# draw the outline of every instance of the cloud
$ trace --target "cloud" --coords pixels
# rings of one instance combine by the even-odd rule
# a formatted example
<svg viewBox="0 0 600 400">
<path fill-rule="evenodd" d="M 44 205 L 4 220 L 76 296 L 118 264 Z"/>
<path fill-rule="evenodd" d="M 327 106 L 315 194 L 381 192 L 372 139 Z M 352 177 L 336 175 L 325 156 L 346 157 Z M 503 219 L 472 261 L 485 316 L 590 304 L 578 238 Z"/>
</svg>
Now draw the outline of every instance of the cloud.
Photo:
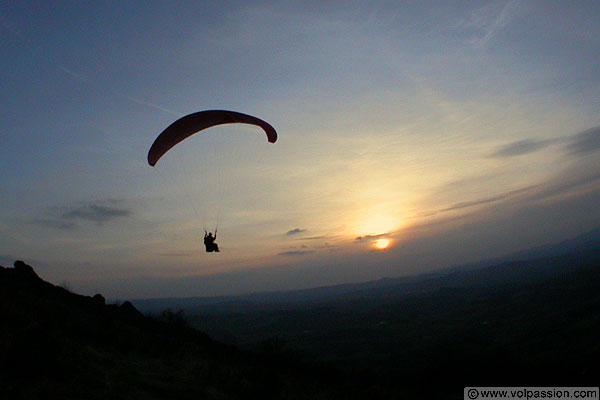
<svg viewBox="0 0 600 400">
<path fill-rule="evenodd" d="M 522 155 L 529 154 L 536 152 L 545 148 L 556 142 L 556 140 L 538 140 L 526 139 L 511 143 L 500 148 L 489 157 L 500 158 L 513 157 Z"/>
<path fill-rule="evenodd" d="M 519 156 L 537 152 L 557 143 L 561 143 L 563 148 L 568 154 L 576 156 L 583 156 L 600 150 L 600 127 L 595 127 L 586 130 L 574 135 L 553 139 L 542 140 L 526 139 L 510 143 L 501 147 L 489 156 L 493 158 L 505 158 Z"/>
<path fill-rule="evenodd" d="M 111 200 L 102 200 L 104 201 L 86 202 L 78 203 L 74 205 L 63 207 L 56 207 L 48 209 L 45 217 L 39 218 L 34 221 L 39 225 L 64 230 L 74 229 L 78 226 L 75 221 L 84 221 L 93 222 L 99 225 L 131 215 L 132 211 L 120 205 L 121 201 Z"/>
<path fill-rule="evenodd" d="M 577 160 L 572 166 L 547 180 L 536 184 L 522 187 L 518 189 L 501 193 L 493 196 L 460 202 L 454 204 L 447 207 L 429 211 L 425 211 L 414 217 L 423 218 L 432 217 L 448 212 L 496 203 L 495 209 L 506 205 L 525 207 L 534 207 L 549 201 L 559 201 L 562 197 L 582 196 L 583 193 L 600 190 L 600 157 L 590 157 Z M 561 141 L 571 140 L 571 138 L 561 139 Z M 360 240 L 366 237 L 357 237 L 356 240 Z M 473 213 L 477 213 L 476 209 Z"/>
<path fill-rule="evenodd" d="M 357 241 L 366 240 L 366 239 L 382 237 L 383 236 L 389 235 L 389 233 L 381 233 L 383 234 L 371 235 L 359 236 L 354 239 Z"/>
<path fill-rule="evenodd" d="M 523 187 L 515 190 L 500 193 L 487 197 L 479 198 L 457 202 L 453 204 L 447 205 L 441 208 L 433 209 L 426 209 L 422 210 L 407 218 L 413 218 L 420 219 L 434 217 L 438 217 L 442 214 L 454 211 L 472 208 L 483 205 L 509 200 L 514 196 L 521 192 L 526 192 L 532 189 L 535 185 Z M 356 240 L 360 240 L 362 238 L 357 236 Z M 458 181 L 462 183 L 466 181 Z M 456 182 L 452 184 L 456 185 Z"/>
<path fill-rule="evenodd" d="M 314 253 L 316 251 L 312 250 L 304 250 L 302 251 L 289 251 L 278 253 L 277 255 L 281 256 L 285 256 L 294 257 L 301 256 Z"/>
<path fill-rule="evenodd" d="M 494 196 L 486 198 L 479 199 L 471 201 L 460 202 L 446 208 L 438 210 L 437 212 L 445 212 L 457 210 L 476 206 L 486 204 L 508 199 L 518 194 L 526 192 L 531 190 L 534 186 L 529 186 L 527 187 L 511 191 Z"/>
<path fill-rule="evenodd" d="M 312 236 L 314 237 L 310 237 L 298 238 L 294 240 L 317 240 L 331 238 L 330 236 Z"/>
<path fill-rule="evenodd" d="M 600 191 L 600 159 L 593 163 L 589 163 L 583 168 L 575 168 L 564 171 L 552 179 L 540 185 L 534 190 L 533 190 L 523 199 L 530 202 L 540 203 L 548 199 L 552 199 L 567 196 L 576 196 L 589 190 L 596 191 Z"/>
<path fill-rule="evenodd" d="M 290 230 L 285 234 L 288 235 L 295 235 L 301 233 L 306 232 L 306 229 L 295 228 L 295 229 Z"/>
<path fill-rule="evenodd" d="M 565 148 L 569 154 L 580 156 L 589 154 L 600 150 L 600 127 L 595 127 L 579 133 L 568 138 Z"/>
<path fill-rule="evenodd" d="M 65 219 L 79 219 L 91 221 L 100 224 L 122 217 L 129 216 L 132 212 L 126 209 L 113 207 L 112 206 L 99 203 L 88 203 L 77 206 L 65 211 L 61 216 Z"/>
</svg>

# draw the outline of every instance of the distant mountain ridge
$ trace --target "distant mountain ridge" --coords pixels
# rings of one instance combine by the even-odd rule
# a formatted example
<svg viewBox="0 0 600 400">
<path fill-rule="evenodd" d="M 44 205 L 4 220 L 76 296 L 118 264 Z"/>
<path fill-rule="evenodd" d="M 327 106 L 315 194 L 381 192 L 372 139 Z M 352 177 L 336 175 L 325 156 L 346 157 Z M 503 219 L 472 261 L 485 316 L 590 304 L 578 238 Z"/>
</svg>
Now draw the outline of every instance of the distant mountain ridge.
<svg viewBox="0 0 600 400">
<path fill-rule="evenodd" d="M 574 237 L 575 238 L 568 239 L 555 243 L 549 244 L 515 252 L 499 257 L 479 261 L 459 266 L 450 267 L 449 270 L 458 270 L 475 269 L 512 261 L 523 261 L 562 255 L 563 254 L 576 251 L 584 251 L 594 249 L 600 247 L 600 227 L 597 228 Z"/>
</svg>

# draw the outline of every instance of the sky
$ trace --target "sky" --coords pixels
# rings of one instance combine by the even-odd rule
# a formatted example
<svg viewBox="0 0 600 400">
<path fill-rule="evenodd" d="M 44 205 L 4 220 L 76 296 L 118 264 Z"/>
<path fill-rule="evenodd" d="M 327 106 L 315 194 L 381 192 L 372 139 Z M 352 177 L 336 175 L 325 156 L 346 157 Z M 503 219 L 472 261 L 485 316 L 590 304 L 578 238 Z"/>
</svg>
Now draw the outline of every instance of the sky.
<svg viewBox="0 0 600 400">
<path fill-rule="evenodd" d="M 85 294 L 101 293 L 110 298 L 209 296 L 304 288 L 419 274 L 563 240 L 600 226 L 600 5 L 599 1 L 503 1 L 360 2 L 308 1 L 128 2 L 4 2 L 0 4 L 0 188 L 0 265 L 9 266 L 18 258 L 30 263 L 43 278 Z M 161 131 L 181 116 L 205 109 L 229 109 L 255 115 L 274 125 L 280 139 L 271 145 L 260 129 L 246 125 L 225 125 L 204 131 L 177 145 L 152 168 L 145 161 L 149 147 Z M 220 253 L 204 253 L 203 232 L 217 228 Z M 374 246 L 382 237 L 390 241 L 384 250 Z"/>
</svg>

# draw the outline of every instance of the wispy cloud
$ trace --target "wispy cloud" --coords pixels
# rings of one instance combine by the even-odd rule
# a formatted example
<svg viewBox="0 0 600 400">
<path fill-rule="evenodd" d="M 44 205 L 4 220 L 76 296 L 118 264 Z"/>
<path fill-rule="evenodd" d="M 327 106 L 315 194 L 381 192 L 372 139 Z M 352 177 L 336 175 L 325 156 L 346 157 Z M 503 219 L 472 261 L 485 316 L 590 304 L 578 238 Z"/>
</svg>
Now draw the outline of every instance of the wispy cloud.
<svg viewBox="0 0 600 400">
<path fill-rule="evenodd" d="M 578 168 L 566 171 L 543 184 L 539 185 L 536 189 L 531 191 L 524 199 L 526 201 L 537 203 L 550 199 L 568 195 L 574 195 L 591 187 L 595 190 L 600 190 L 600 173 L 598 167 L 600 167 L 599 162 L 589 165 L 590 169 Z"/>
<path fill-rule="evenodd" d="M 64 212 L 61 216 L 65 219 L 78 219 L 92 221 L 100 224 L 108 221 L 127 216 L 131 214 L 130 210 L 97 203 L 87 203 L 73 208 Z"/>
<path fill-rule="evenodd" d="M 492 5 L 481 7 L 471 13 L 469 20 L 460 24 L 464 27 L 478 29 L 478 34 L 470 39 L 471 43 L 477 48 L 483 48 L 510 24 L 518 14 L 520 9 L 520 0 L 510 0 L 498 12 L 498 8 Z"/>
<path fill-rule="evenodd" d="M 554 140 L 540 140 L 526 139 L 524 140 L 517 141 L 501 147 L 498 150 L 491 154 L 491 157 L 496 158 L 500 158 L 513 157 L 528 154 L 534 153 L 543 149 L 557 142 Z"/>
<path fill-rule="evenodd" d="M 569 154 L 580 156 L 589 154 L 600 150 L 600 127 L 595 127 L 579 133 L 568 138 L 565 147 Z"/>
<path fill-rule="evenodd" d="M 383 233 L 381 234 L 373 235 L 369 235 L 359 236 L 355 238 L 356 241 L 360 241 L 368 239 L 382 237 L 387 235 L 390 233 Z"/>
<path fill-rule="evenodd" d="M 471 201 L 467 201 L 456 203 L 449 207 L 438 210 L 437 212 L 445 212 L 457 210 L 481 205 L 488 204 L 511 198 L 517 195 L 531 190 L 534 186 L 527 187 L 500 194 L 495 196 L 479 199 Z"/>
<path fill-rule="evenodd" d="M 588 159 L 580 158 L 575 166 L 543 182 L 518 189 L 483 198 L 455 203 L 451 206 L 418 214 L 420 218 L 429 217 L 448 212 L 496 203 L 500 204 L 510 204 L 514 206 L 538 205 L 549 200 L 560 198 L 567 196 L 572 196 L 592 190 L 600 190 L 600 159 L 597 157 Z M 592 129 L 581 133 L 587 134 L 582 136 L 574 135 L 565 146 L 570 146 L 573 142 L 577 143 L 580 138 L 589 138 L 582 141 L 590 140 L 588 134 Z"/>
<path fill-rule="evenodd" d="M 306 237 L 294 239 L 297 240 L 319 240 L 323 239 L 332 238 L 329 236 L 315 236 L 311 237 Z"/>
<path fill-rule="evenodd" d="M 64 230 L 69 230 L 77 227 L 76 221 L 84 221 L 93 222 L 99 225 L 131 215 L 131 210 L 122 206 L 122 201 L 112 200 L 101 200 L 103 201 L 85 202 L 81 202 L 73 205 L 62 207 L 55 207 L 48 209 L 45 216 L 34 220 L 39 225 Z"/>
<path fill-rule="evenodd" d="M 286 235 L 290 235 L 288 236 L 299 234 L 307 231 L 305 230 L 307 229 L 294 228 L 296 229 L 288 230 L 290 231 L 286 232 Z"/>
<path fill-rule="evenodd" d="M 537 187 L 537 185 L 533 185 L 492 196 L 468 201 L 459 202 L 447 207 L 435 210 L 427 211 L 418 214 L 416 217 L 421 218 L 431 217 L 443 213 L 490 204 L 503 201 L 507 201 L 514 198 L 519 195 L 530 193 Z M 383 235 L 359 237 L 355 240 L 360 240 L 364 238 L 369 238 Z"/>
<path fill-rule="evenodd" d="M 276 255 L 283 256 L 294 257 L 307 255 L 316 252 L 313 250 L 304 250 L 300 251 L 291 251 L 281 252 Z"/>
<path fill-rule="evenodd" d="M 581 156 L 600 151 L 600 127 L 594 127 L 573 135 L 565 136 L 558 138 L 543 140 L 527 139 L 516 141 L 500 147 L 489 156 L 496 158 L 506 158 L 535 153 L 552 145 L 560 143 L 565 152 L 570 155 Z"/>
</svg>

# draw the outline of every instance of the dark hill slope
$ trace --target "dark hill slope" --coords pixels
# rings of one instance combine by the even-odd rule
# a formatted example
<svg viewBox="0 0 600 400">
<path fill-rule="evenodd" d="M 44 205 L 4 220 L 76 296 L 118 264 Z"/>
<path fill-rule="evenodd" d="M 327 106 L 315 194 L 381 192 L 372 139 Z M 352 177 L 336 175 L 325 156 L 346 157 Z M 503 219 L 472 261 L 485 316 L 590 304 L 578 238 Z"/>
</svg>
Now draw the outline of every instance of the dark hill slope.
<svg viewBox="0 0 600 400">
<path fill-rule="evenodd" d="M 475 270 L 457 271 L 441 276 L 401 285 L 356 290 L 353 294 L 310 304 L 271 303 L 266 306 L 250 303 L 238 312 L 229 304 L 213 304 L 211 308 L 194 313 L 190 311 L 190 320 L 204 331 L 244 348 L 256 347 L 267 337 L 275 335 L 309 359 L 332 363 L 344 368 L 352 367 L 369 368 L 380 376 L 389 376 L 392 385 L 397 382 L 407 388 L 436 388 L 463 396 L 462 389 L 468 385 L 495 386 L 575 386 L 598 385 L 600 374 L 597 361 L 600 354 L 600 248 L 589 248 L 551 257 L 503 263 Z"/>
<path fill-rule="evenodd" d="M 23 399 L 242 399 L 362 398 L 372 392 L 366 382 L 356 383 L 356 379 L 328 370 L 309 367 L 279 355 L 274 357 L 243 352 L 215 341 L 188 326 L 176 313 L 165 321 L 141 315 L 129 301 L 119 305 L 106 305 L 102 296 L 87 297 L 75 294 L 40 279 L 29 265 L 18 261 L 13 268 L 0 268 L 0 398 Z"/>
</svg>

